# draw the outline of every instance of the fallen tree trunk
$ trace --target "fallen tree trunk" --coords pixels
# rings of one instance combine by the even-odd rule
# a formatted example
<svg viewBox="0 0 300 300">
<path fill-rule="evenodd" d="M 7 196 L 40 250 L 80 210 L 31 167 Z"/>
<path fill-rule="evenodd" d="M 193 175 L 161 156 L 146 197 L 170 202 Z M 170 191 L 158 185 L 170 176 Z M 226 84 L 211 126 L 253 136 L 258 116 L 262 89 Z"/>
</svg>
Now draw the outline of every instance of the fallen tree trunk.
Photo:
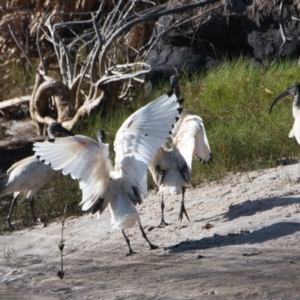
<svg viewBox="0 0 300 300">
<path fill-rule="evenodd" d="M 34 134 L 28 133 L 30 134 L 18 135 L 0 141 L 0 169 L 1 173 L 5 172 L 12 164 L 20 160 L 29 156 L 33 155 L 34 153 L 32 149 L 33 143 L 37 141 L 44 141 L 45 137 Z"/>
<path fill-rule="evenodd" d="M 30 102 L 32 97 L 31 95 L 27 95 L 27 96 L 18 97 L 11 99 L 5 100 L 0 102 L 0 110 L 3 109 L 13 106 L 18 105 L 25 103 L 29 103 Z"/>
</svg>

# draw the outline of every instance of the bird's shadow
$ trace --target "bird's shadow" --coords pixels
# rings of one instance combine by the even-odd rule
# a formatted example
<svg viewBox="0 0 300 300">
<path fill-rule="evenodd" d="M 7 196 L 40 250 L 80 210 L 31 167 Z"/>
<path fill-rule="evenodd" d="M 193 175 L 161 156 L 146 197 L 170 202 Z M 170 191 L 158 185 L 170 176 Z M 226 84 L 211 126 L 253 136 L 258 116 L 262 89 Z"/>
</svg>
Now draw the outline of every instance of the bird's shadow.
<svg viewBox="0 0 300 300">
<path fill-rule="evenodd" d="M 205 249 L 226 246 L 231 245 L 252 244 L 265 242 L 274 239 L 292 234 L 300 230 L 300 223 L 294 222 L 279 222 L 252 232 L 251 233 L 246 231 L 236 234 L 232 233 L 225 235 L 221 235 L 215 234 L 215 236 L 203 238 L 199 240 L 193 240 L 183 241 L 177 244 L 164 248 L 172 252 L 181 252 L 190 250 Z M 248 200 L 242 203 L 230 206 L 228 211 L 217 218 L 217 219 L 224 218 L 226 222 L 242 217 L 254 215 L 259 212 L 260 213 L 270 210 L 276 207 L 282 207 L 300 203 L 300 197 L 272 197 L 270 198 L 265 198 L 253 200 Z M 195 222 L 201 221 L 199 220 Z"/>
<path fill-rule="evenodd" d="M 234 234 L 220 235 L 216 234 L 211 237 L 207 237 L 197 240 L 193 240 L 183 241 L 177 244 L 166 247 L 164 249 L 172 253 L 177 253 L 194 250 L 209 249 L 209 248 L 222 247 L 232 245 L 237 245 L 250 244 L 261 243 L 275 239 L 293 234 L 296 232 L 300 231 L 300 223 L 294 222 L 279 222 L 252 232 L 243 232 L 239 234 Z"/>
<path fill-rule="evenodd" d="M 253 200 L 248 200 L 242 203 L 233 205 L 230 206 L 228 211 L 221 216 L 228 220 L 225 221 L 230 221 L 240 217 L 242 217 L 254 215 L 258 212 L 263 212 L 272 209 L 276 207 L 282 207 L 291 205 L 296 204 L 300 204 L 300 197 L 273 197 L 269 198 L 265 198 Z"/>
</svg>

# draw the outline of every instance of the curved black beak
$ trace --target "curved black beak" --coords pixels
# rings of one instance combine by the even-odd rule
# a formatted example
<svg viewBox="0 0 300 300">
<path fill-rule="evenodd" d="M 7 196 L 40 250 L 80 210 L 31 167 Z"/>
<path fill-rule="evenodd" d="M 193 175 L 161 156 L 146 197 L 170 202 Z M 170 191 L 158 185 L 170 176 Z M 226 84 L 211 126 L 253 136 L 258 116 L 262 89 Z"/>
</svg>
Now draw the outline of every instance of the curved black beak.
<svg viewBox="0 0 300 300">
<path fill-rule="evenodd" d="M 276 102 L 282 98 L 290 94 L 288 90 L 285 90 L 285 91 L 275 98 L 271 104 L 269 110 L 269 114 L 271 114 L 272 109 Z"/>
</svg>

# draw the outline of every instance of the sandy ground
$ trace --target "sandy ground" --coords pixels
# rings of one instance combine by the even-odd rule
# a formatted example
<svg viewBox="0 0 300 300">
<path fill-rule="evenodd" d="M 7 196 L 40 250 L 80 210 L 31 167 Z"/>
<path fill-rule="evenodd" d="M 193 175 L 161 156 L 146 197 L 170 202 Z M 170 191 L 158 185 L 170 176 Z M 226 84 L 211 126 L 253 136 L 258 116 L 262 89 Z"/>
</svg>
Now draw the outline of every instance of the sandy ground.
<svg viewBox="0 0 300 300">
<path fill-rule="evenodd" d="M 52 223 L 44 228 L 27 229 L 0 236 L 0 286 L 26 294 L 31 293 L 56 299 L 248 299 L 300 299 L 300 198 L 300 164 L 292 165 L 228 176 L 222 183 L 215 183 L 188 190 L 186 194 L 186 207 L 190 217 L 190 223 L 185 218 L 181 224 L 177 222 L 180 201 L 180 197 L 167 197 L 166 202 L 166 220 L 173 224 L 160 228 L 156 226 L 160 220 L 159 198 L 152 191 L 139 208 L 143 225 L 151 241 L 160 247 L 156 250 L 149 250 L 148 244 L 144 241 L 138 227 L 127 231 L 133 250 L 138 253 L 126 258 L 127 247 L 120 232 L 111 229 L 109 211 L 104 212 L 99 221 L 91 214 L 78 218 L 71 218 L 66 221 L 64 259 L 65 277 L 62 281 L 56 274 L 60 269 L 60 252 L 57 246 L 61 236 L 61 226 L 60 222 Z"/>
</svg>

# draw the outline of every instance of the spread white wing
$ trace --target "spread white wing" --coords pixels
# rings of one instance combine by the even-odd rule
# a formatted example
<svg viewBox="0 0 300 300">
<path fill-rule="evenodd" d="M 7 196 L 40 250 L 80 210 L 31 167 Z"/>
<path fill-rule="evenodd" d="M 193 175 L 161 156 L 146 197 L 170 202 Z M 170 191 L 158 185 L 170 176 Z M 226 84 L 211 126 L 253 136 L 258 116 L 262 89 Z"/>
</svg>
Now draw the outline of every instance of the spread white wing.
<svg viewBox="0 0 300 300">
<path fill-rule="evenodd" d="M 116 154 L 116 162 L 114 171 L 108 156 L 108 145 L 101 143 L 84 136 L 78 135 L 72 137 L 60 138 L 42 143 L 35 143 L 33 148 L 39 158 L 52 166 L 53 169 L 62 171 L 64 175 L 70 174 L 72 178 L 80 181 L 80 188 L 82 191 L 82 209 L 86 210 L 93 206 L 101 198 L 105 199 L 104 194 L 108 188 L 111 179 L 122 179 L 123 185 L 126 189 L 125 193 L 135 193 L 137 191 L 145 196 L 147 193 L 147 167 L 152 157 L 160 146 L 165 143 L 169 136 L 173 125 L 176 121 L 182 109 L 181 104 L 175 94 L 171 95 L 166 94 L 138 110 L 127 119 L 118 131 L 115 139 L 114 146 Z"/>
<path fill-rule="evenodd" d="M 80 204 L 83 204 L 82 210 L 88 210 L 97 200 L 103 196 L 109 183 L 109 174 L 113 169 L 109 158 L 108 145 L 103 143 L 99 143 L 92 139 L 81 135 L 76 135 L 71 137 L 59 138 L 41 143 L 35 143 L 33 149 L 39 159 L 50 165 L 55 170 L 61 170 L 64 175 L 70 174 L 73 179 L 79 180 L 79 186 L 82 191 L 82 200 Z"/>
<path fill-rule="evenodd" d="M 194 114 L 190 114 L 185 110 L 181 116 L 182 120 L 179 120 L 178 128 L 176 128 L 176 134 L 173 138 L 173 144 L 179 151 L 186 161 L 190 169 L 191 169 L 192 160 L 193 156 L 200 161 L 207 162 L 211 160 L 211 153 L 209 143 L 206 134 L 202 118 Z"/>
<path fill-rule="evenodd" d="M 146 178 L 148 165 L 152 157 L 160 146 L 166 142 L 170 135 L 173 126 L 178 118 L 179 114 L 182 111 L 180 102 L 175 94 L 171 95 L 166 94 L 138 110 L 127 119 L 118 131 L 114 143 L 114 149 L 116 154 L 115 163 L 115 171 L 121 174 L 122 180 L 126 180 L 132 187 L 138 188 L 139 192 L 145 196 L 147 193 L 147 182 Z"/>
</svg>

